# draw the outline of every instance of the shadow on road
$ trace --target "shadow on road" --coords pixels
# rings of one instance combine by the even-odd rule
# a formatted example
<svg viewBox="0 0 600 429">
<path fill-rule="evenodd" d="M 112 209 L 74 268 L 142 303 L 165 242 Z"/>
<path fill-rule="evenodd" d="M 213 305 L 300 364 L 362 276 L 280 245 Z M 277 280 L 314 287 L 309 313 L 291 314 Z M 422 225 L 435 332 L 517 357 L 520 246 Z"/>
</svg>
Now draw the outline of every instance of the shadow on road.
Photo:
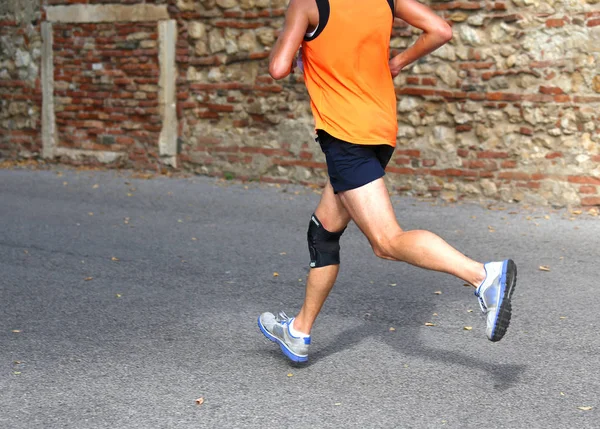
<svg viewBox="0 0 600 429">
<path fill-rule="evenodd" d="M 320 360 L 354 346 L 369 337 L 374 337 L 396 350 L 401 354 L 440 362 L 444 364 L 460 365 L 472 370 L 487 372 L 494 381 L 494 388 L 498 390 L 506 390 L 518 383 L 520 377 L 526 369 L 527 365 L 495 364 L 458 352 L 435 348 L 424 345 L 420 341 L 417 329 L 403 329 L 404 333 L 393 337 L 382 335 L 388 325 L 381 323 L 367 322 L 362 325 L 342 332 L 336 336 L 333 341 L 311 354 L 309 362 L 303 366 L 307 367 L 315 364 Z"/>
</svg>

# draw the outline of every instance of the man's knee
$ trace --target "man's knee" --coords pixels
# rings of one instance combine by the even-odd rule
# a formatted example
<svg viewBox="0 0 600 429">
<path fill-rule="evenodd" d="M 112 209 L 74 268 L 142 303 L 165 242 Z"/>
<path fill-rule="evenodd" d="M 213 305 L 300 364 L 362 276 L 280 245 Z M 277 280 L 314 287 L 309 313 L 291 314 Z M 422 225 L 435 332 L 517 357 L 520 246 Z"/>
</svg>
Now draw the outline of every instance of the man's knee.
<svg viewBox="0 0 600 429">
<path fill-rule="evenodd" d="M 331 232 L 326 230 L 318 219 L 314 213 L 310 221 L 307 234 L 308 246 L 311 260 L 310 267 L 315 268 L 331 265 L 336 265 L 340 264 L 340 248 L 339 241 L 341 236 L 345 230 L 345 227 L 342 231 L 336 232 Z"/>
<path fill-rule="evenodd" d="M 390 235 L 383 235 L 373 238 L 370 243 L 374 253 L 377 257 L 388 260 L 397 260 L 394 249 L 394 242 L 399 236 L 402 232 L 401 231 Z"/>
<path fill-rule="evenodd" d="M 381 240 L 371 243 L 372 249 L 375 255 L 380 258 L 385 259 L 391 259 L 391 253 L 389 250 L 389 243 L 386 242 L 386 240 Z"/>
</svg>

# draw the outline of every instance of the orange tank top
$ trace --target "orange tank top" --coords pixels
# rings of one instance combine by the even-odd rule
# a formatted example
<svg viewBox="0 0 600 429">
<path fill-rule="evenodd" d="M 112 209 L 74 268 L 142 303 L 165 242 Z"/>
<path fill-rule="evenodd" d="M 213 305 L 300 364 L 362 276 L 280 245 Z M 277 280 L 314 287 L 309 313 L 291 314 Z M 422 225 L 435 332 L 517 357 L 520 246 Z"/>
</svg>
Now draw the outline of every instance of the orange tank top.
<svg viewBox="0 0 600 429">
<path fill-rule="evenodd" d="M 311 100 L 311 106 L 315 120 L 315 128 L 323 130 L 337 138 L 354 144 L 387 144 L 395 147 L 398 126 L 396 115 L 396 96 L 389 66 L 389 46 L 393 21 L 393 0 L 316 0 L 319 11 L 319 24 L 314 34 L 306 37 L 302 46 L 305 81 Z"/>
</svg>

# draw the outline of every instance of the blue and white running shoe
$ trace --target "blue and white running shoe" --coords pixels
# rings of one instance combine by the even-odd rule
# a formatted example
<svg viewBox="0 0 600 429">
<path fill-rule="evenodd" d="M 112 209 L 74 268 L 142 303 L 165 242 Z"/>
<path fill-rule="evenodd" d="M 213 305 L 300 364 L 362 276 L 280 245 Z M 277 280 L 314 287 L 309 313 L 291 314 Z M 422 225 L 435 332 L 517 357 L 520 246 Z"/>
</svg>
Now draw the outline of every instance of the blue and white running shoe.
<svg viewBox="0 0 600 429">
<path fill-rule="evenodd" d="M 284 355 L 294 362 L 304 362 L 308 361 L 308 347 L 310 344 L 310 336 L 302 337 L 294 337 L 290 332 L 289 327 L 294 319 L 290 319 L 284 312 L 280 312 L 277 318 L 272 313 L 266 312 L 259 316 L 258 321 L 258 326 L 264 335 L 271 341 L 278 343 Z"/>
<path fill-rule="evenodd" d="M 489 339 L 494 342 L 499 341 L 505 334 L 510 322 L 512 309 L 511 304 L 511 297 L 516 285 L 517 271 L 516 263 L 509 259 L 499 262 L 491 262 L 484 265 L 486 272 L 486 278 L 480 286 L 476 289 L 475 294 L 478 298 L 481 309 L 487 316 L 487 324 L 486 333 Z"/>
</svg>

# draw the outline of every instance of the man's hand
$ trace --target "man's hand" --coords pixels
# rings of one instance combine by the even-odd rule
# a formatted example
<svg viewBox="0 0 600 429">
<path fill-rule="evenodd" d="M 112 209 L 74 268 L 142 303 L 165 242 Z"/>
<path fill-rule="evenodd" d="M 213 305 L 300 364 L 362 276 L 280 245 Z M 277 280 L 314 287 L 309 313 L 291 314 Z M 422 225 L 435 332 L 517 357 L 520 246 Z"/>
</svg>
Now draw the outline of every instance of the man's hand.
<svg viewBox="0 0 600 429">
<path fill-rule="evenodd" d="M 390 71 L 391 71 L 392 78 L 394 78 L 399 75 L 402 69 L 403 69 L 403 65 L 401 64 L 400 60 L 397 56 L 392 58 L 389 62 Z"/>
</svg>

